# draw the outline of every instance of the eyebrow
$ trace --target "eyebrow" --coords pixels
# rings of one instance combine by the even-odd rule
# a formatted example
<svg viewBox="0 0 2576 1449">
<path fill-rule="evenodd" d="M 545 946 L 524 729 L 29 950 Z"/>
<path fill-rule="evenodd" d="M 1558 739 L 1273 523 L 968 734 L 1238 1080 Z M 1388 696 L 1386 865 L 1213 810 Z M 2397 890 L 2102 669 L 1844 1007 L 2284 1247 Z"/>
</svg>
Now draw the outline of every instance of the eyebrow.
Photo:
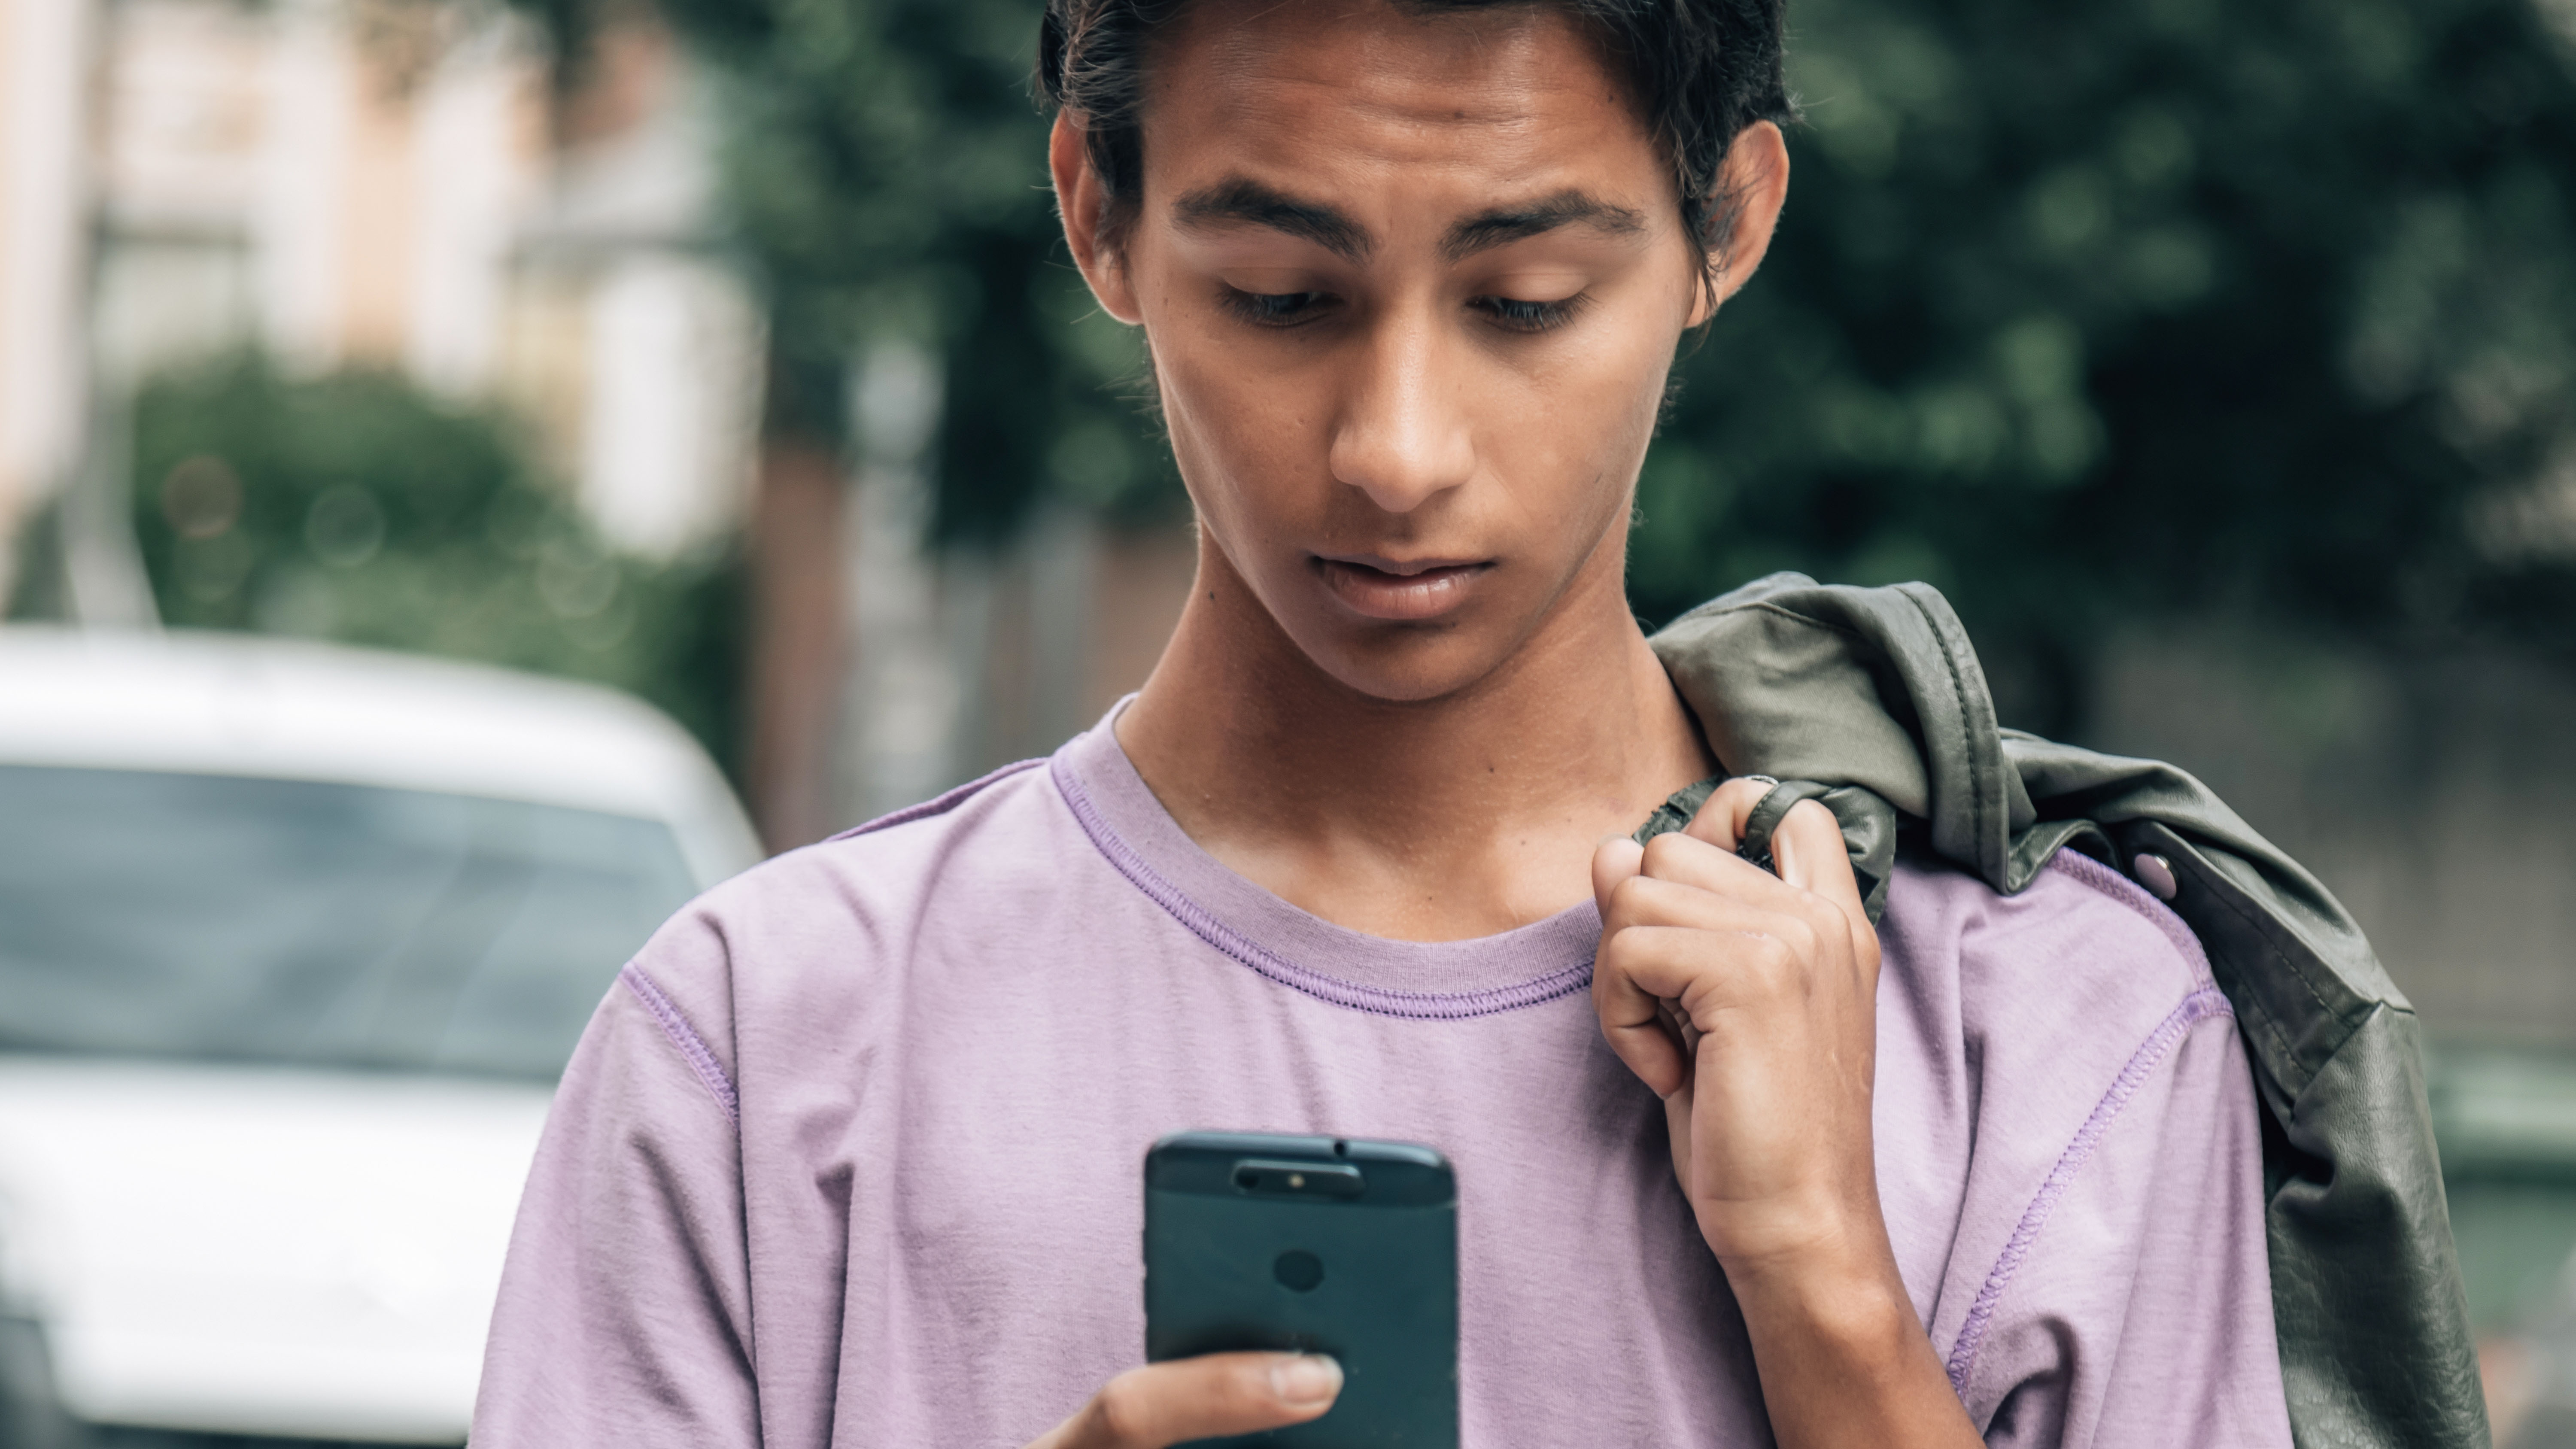
<svg viewBox="0 0 2576 1449">
<path fill-rule="evenodd" d="M 1569 226 L 1579 225 L 1609 236 L 1639 235 L 1646 230 L 1645 218 L 1636 211 L 1599 200 L 1579 190 L 1567 189 L 1534 201 L 1488 211 L 1454 225 L 1443 240 L 1443 254 L 1453 262 L 1482 251 Z"/>
<path fill-rule="evenodd" d="M 1194 230 L 1237 224 L 1257 225 L 1308 240 L 1346 259 L 1360 262 L 1372 251 L 1375 238 L 1355 220 L 1328 205 L 1301 200 L 1247 178 L 1235 178 L 1183 195 L 1174 206 L 1181 226 Z M 1489 210 L 1454 224 L 1442 240 L 1442 253 L 1449 261 L 1577 224 L 1610 236 L 1635 235 L 1647 230 L 1641 214 L 1570 188 L 1538 199 Z"/>
<path fill-rule="evenodd" d="M 1235 178 L 1186 194 L 1177 201 L 1175 209 L 1181 225 L 1194 230 L 1239 223 L 1262 226 L 1308 240 L 1350 261 L 1361 261 L 1373 247 L 1373 239 L 1359 223 L 1331 207 L 1301 201 L 1249 179 Z"/>
</svg>

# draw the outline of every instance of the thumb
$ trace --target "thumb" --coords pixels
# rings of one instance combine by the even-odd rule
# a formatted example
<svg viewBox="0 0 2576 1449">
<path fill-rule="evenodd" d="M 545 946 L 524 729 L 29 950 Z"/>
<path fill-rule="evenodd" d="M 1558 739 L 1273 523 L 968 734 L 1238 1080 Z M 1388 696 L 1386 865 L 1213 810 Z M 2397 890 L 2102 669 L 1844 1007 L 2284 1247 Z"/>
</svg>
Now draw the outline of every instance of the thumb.
<svg viewBox="0 0 2576 1449">
<path fill-rule="evenodd" d="M 1343 1371 L 1330 1356 L 1241 1351 L 1148 1364 L 1117 1375 L 1069 1420 L 1032 1444 L 1029 1449 L 1157 1449 L 1187 1441 L 1249 1434 L 1313 1420 L 1328 1411 L 1342 1387 Z"/>
<path fill-rule="evenodd" d="M 1597 846 L 1592 865 L 1592 880 L 1598 908 L 1606 921 L 1611 905 L 1611 895 L 1619 885 L 1642 872 L 1645 849 L 1628 836 L 1613 835 L 1604 837 Z"/>
</svg>

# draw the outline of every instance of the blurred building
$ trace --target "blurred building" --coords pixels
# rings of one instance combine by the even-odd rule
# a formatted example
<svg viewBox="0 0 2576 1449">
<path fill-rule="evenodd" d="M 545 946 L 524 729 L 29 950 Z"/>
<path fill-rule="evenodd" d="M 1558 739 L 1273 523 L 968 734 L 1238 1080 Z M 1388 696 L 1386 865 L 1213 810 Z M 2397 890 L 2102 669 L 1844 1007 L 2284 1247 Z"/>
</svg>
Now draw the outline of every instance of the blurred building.
<svg viewBox="0 0 2576 1449">
<path fill-rule="evenodd" d="M 932 359 L 900 343 L 872 350 L 853 371 L 851 407 L 859 451 L 845 466 L 800 469 L 794 457 L 769 459 L 754 550 L 778 628 L 765 628 L 757 685 L 773 696 L 760 712 L 769 747 L 751 771 L 755 813 L 773 847 L 784 848 L 922 800 L 1006 763 L 1049 753 L 1143 683 L 1177 622 L 1196 566 L 1196 534 L 1186 526 L 1121 531 L 1063 503 L 1046 506 L 1002 548 L 932 547 L 929 440 L 942 404 Z"/>
<path fill-rule="evenodd" d="M 930 436 L 940 404 L 921 359 L 886 352 L 853 369 L 852 405 L 868 443 L 855 459 L 760 451 L 764 351 L 759 305 L 723 244 L 714 81 L 635 6 L 563 64 L 525 18 L 490 0 L 0 0 L 0 598 L 19 534 L 63 499 L 66 569 L 76 613 L 99 622 L 149 622 L 152 606 L 124 526 L 123 403 L 152 374 L 252 347 L 303 373 L 385 367 L 459 400 L 498 401 L 531 424 L 552 474 L 569 482 L 613 545 L 664 558 L 745 529 L 755 570 L 748 790 L 770 844 L 798 844 L 1061 741 L 1142 680 L 1186 595 L 1191 558 L 1186 534 L 1109 535 L 1069 512 L 1050 515 L 1006 550 L 941 553 L 925 547 Z"/>
<path fill-rule="evenodd" d="M 556 66 L 530 27 L 496 6 L 441 0 L 8 0 L 0 20 L 0 538 L 11 534 L 84 466 L 110 466 L 119 400 L 150 372 L 253 346 L 298 370 L 391 367 L 446 395 L 512 404 L 612 539 L 637 552 L 671 554 L 736 522 L 750 455 L 760 374 L 758 310 L 714 248 L 711 111 L 703 80 L 660 32 L 634 20 L 610 30 L 570 72 Z"/>
</svg>

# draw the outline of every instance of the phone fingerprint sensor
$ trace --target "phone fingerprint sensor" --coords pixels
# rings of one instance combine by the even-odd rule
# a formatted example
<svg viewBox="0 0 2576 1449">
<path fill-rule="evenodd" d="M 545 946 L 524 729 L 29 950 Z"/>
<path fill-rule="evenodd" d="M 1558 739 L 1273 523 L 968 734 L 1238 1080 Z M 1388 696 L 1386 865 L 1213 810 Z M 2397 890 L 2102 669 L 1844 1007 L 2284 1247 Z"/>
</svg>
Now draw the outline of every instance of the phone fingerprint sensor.
<svg viewBox="0 0 2576 1449">
<path fill-rule="evenodd" d="M 1274 1276 L 1283 1286 L 1300 1293 L 1310 1291 L 1320 1284 L 1324 1276 L 1324 1268 L 1317 1256 L 1302 1250 L 1291 1250 L 1279 1255 L 1274 1264 Z"/>
</svg>

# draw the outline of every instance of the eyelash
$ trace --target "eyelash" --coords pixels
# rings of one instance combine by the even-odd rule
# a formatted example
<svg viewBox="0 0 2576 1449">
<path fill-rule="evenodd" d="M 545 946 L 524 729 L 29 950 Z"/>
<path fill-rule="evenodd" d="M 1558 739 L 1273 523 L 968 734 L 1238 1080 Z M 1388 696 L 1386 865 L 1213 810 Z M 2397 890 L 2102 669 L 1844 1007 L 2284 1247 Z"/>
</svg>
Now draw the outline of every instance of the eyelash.
<svg viewBox="0 0 2576 1449">
<path fill-rule="evenodd" d="M 1249 323 L 1284 329 L 1305 324 L 1321 305 L 1331 300 L 1329 294 L 1314 292 L 1260 294 L 1227 287 L 1221 299 L 1226 308 Z M 1571 320 L 1589 299 L 1586 293 L 1544 303 L 1499 297 L 1479 297 L 1470 302 L 1504 329 L 1529 335 L 1551 331 Z"/>
<path fill-rule="evenodd" d="M 1224 305 L 1242 319 L 1257 325 L 1276 327 L 1291 327 L 1306 321 L 1317 303 L 1326 299 L 1327 294 L 1312 292 L 1261 294 L 1226 287 L 1222 297 Z"/>
<path fill-rule="evenodd" d="M 1535 334 L 1550 331 L 1569 322 L 1589 299 L 1587 292 L 1550 302 L 1535 302 L 1499 297 L 1476 298 L 1475 304 L 1488 312 L 1498 324 L 1512 331 Z"/>
</svg>

